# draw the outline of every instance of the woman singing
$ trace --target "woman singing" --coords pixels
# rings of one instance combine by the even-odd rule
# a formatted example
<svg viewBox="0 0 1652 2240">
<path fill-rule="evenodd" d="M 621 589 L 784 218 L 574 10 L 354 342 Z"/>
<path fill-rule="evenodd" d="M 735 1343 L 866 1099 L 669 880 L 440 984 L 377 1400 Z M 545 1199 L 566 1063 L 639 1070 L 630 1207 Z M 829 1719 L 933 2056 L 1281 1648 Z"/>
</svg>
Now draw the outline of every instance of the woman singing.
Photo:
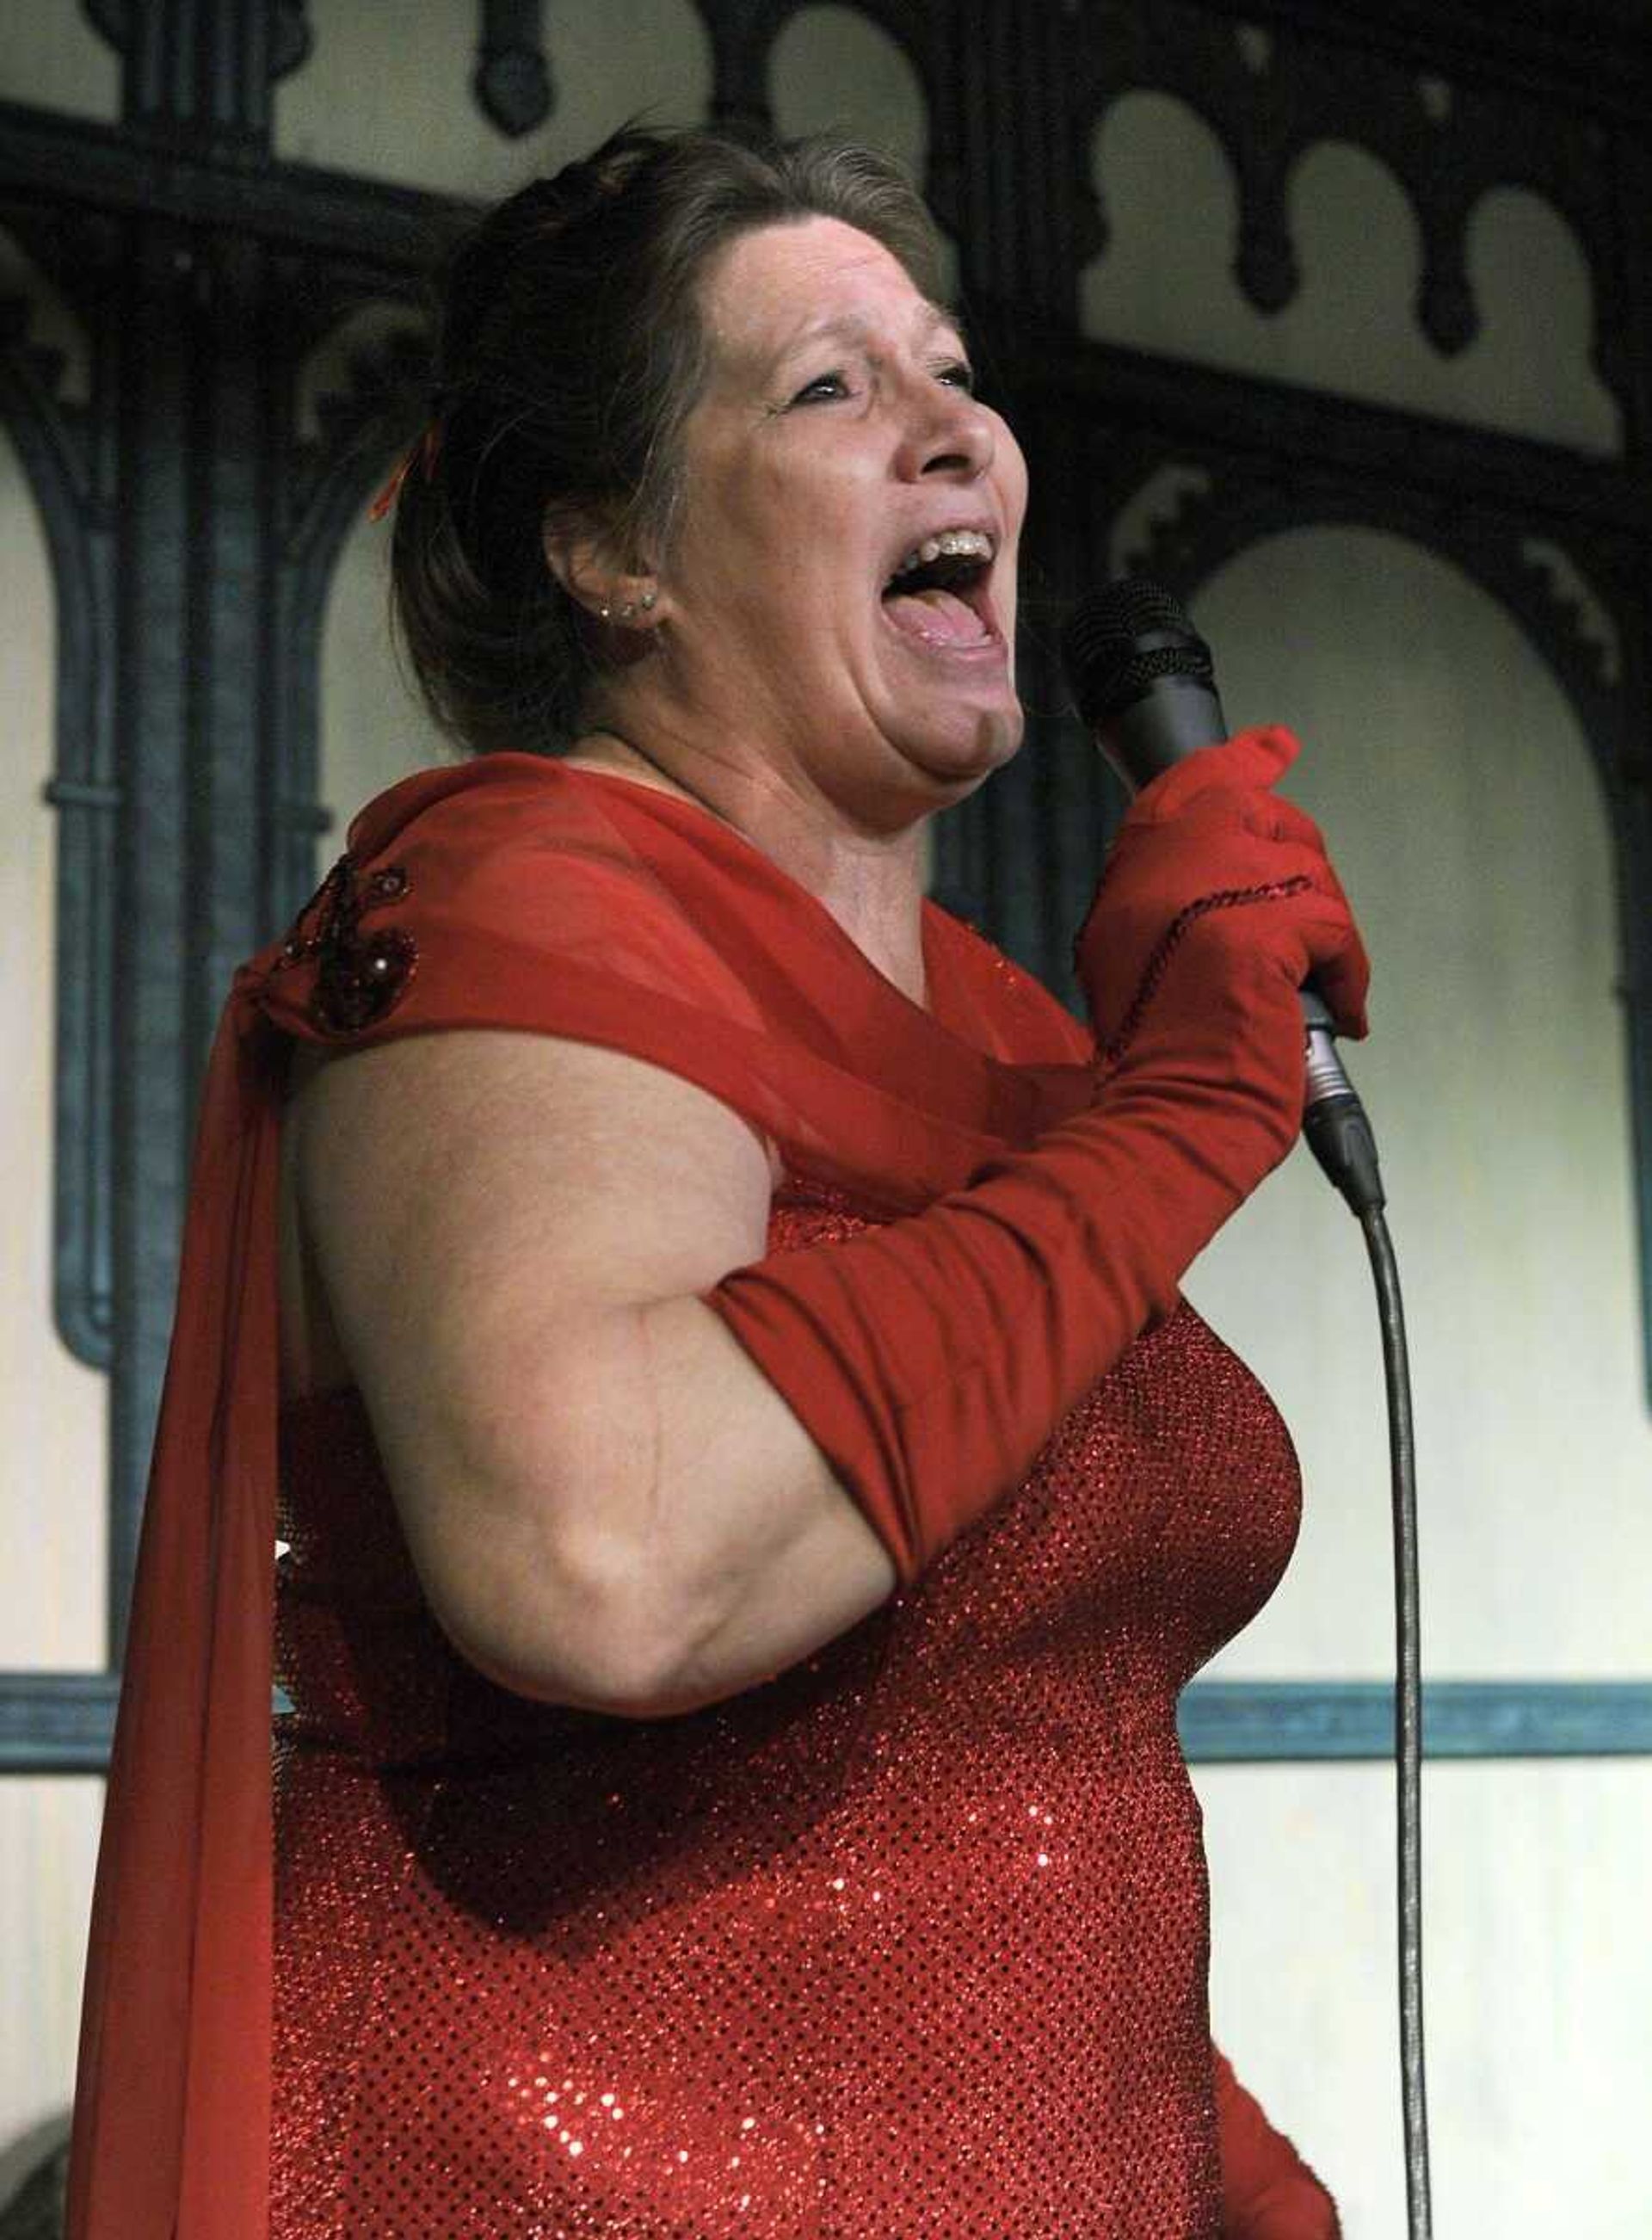
<svg viewBox="0 0 1652 2240">
<path fill-rule="evenodd" d="M 1200 1820 L 1174 1725 L 1179 1689 L 1268 1597 L 1296 1532 L 1298 1483 L 1285 1431 L 1256 1383 L 1177 1296 L 1186 1265 L 1295 1140 L 1303 1096 L 1298 984 L 1315 971 L 1345 1032 L 1361 1030 L 1364 957 L 1314 827 L 1270 790 L 1293 743 L 1256 731 L 1181 764 L 1132 808 L 1078 948 L 1095 1033 L 923 897 L 924 828 L 1017 750 L 1012 654 L 1024 467 L 936 294 L 928 220 L 906 182 L 863 150 L 629 132 L 490 216 L 452 268 L 430 418 L 390 497 L 399 628 L 429 699 L 473 758 L 409 779 L 366 809 L 316 900 L 237 980 L 210 1079 L 93 1929 L 70 2228 L 83 2240 L 1327 2240 L 1331 2201 L 1211 2049 Z M 271 1821 L 267 1737 L 272 1631 L 282 1686 Z"/>
</svg>

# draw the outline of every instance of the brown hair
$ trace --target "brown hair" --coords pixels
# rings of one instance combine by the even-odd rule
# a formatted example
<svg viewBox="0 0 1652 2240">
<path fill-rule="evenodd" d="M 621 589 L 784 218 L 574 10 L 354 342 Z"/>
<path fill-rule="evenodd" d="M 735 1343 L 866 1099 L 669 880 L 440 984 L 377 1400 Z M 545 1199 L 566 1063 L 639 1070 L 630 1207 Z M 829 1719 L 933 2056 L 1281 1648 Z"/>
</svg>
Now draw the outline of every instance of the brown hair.
<svg viewBox="0 0 1652 2240">
<path fill-rule="evenodd" d="M 928 294 L 937 292 L 934 229 L 916 190 L 888 157 L 828 138 L 759 146 L 697 130 L 670 134 L 627 127 L 551 179 L 536 181 L 489 213 L 460 243 L 448 270 L 430 428 L 396 498 L 392 567 L 395 618 L 425 700 L 439 723 L 475 751 L 509 747 L 550 752 L 576 733 L 589 686 L 603 668 L 603 644 L 557 583 L 543 555 L 545 525 L 560 521 L 598 529 L 627 557 L 656 561 L 668 548 L 680 496 L 680 437 L 707 372 L 707 343 L 699 314 L 699 288 L 716 254 L 743 233 L 817 214 L 837 218 L 880 240 Z"/>
</svg>

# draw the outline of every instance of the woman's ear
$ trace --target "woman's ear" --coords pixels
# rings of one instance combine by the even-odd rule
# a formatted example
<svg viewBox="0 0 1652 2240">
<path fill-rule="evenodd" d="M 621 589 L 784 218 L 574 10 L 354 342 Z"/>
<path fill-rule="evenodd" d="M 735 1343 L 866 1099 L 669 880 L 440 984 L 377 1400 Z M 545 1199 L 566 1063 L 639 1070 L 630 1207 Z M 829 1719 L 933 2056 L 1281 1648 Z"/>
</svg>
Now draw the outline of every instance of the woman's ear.
<svg viewBox="0 0 1652 2240">
<path fill-rule="evenodd" d="M 586 528 L 547 517 L 543 528 L 543 544 L 547 564 L 566 594 L 577 605 L 594 616 L 606 602 L 610 575 L 603 540 Z"/>
<path fill-rule="evenodd" d="M 658 585 L 651 571 L 621 565 L 608 537 L 586 527 L 562 523 L 548 517 L 543 533 L 543 548 L 548 566 L 573 603 L 596 620 L 612 626 L 637 630 L 652 628 L 658 598 Z"/>
</svg>

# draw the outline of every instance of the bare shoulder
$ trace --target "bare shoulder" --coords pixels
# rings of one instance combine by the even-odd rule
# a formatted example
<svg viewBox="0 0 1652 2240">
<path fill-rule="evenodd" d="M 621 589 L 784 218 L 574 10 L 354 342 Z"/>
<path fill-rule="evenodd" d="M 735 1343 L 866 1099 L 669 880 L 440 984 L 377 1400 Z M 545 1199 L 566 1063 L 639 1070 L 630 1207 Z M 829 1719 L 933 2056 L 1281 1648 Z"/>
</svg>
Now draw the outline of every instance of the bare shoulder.
<svg viewBox="0 0 1652 2240">
<path fill-rule="evenodd" d="M 546 1314 L 549 1302 L 629 1303 L 703 1289 L 763 1247 L 773 1177 L 768 1148 L 742 1117 L 702 1090 L 642 1060 L 592 1044 L 518 1033 L 458 1031 L 408 1037 L 308 1067 L 296 1080 L 288 1126 L 298 1218 L 312 1240 L 352 1365 L 384 1298 L 418 1303 L 433 1286 L 476 1310 L 530 1287 Z"/>
</svg>

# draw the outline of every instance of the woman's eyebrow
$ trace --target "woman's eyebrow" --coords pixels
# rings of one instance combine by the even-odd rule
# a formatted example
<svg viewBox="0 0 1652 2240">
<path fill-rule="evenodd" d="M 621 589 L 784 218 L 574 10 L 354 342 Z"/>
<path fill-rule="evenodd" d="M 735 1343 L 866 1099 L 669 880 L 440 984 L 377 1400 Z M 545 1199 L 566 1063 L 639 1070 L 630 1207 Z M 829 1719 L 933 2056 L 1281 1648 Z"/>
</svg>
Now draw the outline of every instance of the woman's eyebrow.
<svg viewBox="0 0 1652 2240">
<path fill-rule="evenodd" d="M 874 338 L 876 330 L 871 322 L 856 313 L 844 313 L 806 325 L 782 343 L 767 363 L 766 370 L 772 375 L 798 353 L 824 342 L 836 341 L 849 348 L 860 348 Z M 924 298 L 915 318 L 915 325 L 920 347 L 939 330 L 944 330 L 963 338 L 961 323 L 956 312 Z"/>
<path fill-rule="evenodd" d="M 938 330 L 944 329 L 956 335 L 961 342 L 966 339 L 962 315 L 956 310 L 926 298 L 923 303 L 923 330 L 925 338 Z"/>
</svg>

